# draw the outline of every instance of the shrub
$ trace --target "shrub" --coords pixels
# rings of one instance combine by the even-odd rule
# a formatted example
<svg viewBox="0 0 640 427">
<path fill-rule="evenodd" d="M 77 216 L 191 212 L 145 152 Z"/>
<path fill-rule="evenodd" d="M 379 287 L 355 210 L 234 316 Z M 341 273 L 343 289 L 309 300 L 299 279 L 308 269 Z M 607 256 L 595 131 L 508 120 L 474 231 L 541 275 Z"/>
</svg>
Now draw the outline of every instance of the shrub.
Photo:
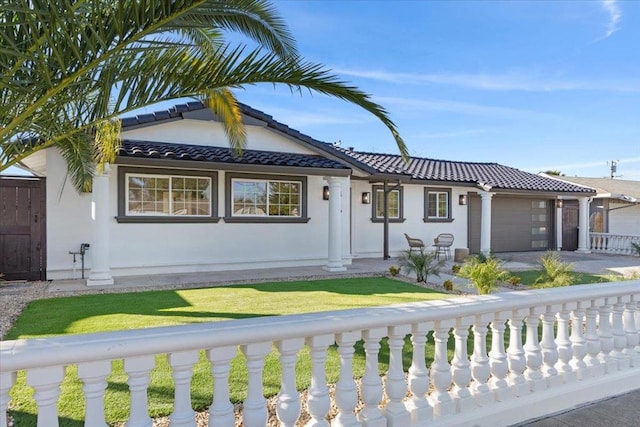
<svg viewBox="0 0 640 427">
<path fill-rule="evenodd" d="M 539 262 L 544 271 L 535 281 L 533 285 L 539 288 L 544 288 L 566 286 L 572 285 L 574 281 L 573 270 L 573 264 L 562 262 L 558 253 L 554 251 L 548 251 L 541 257 Z"/>
<path fill-rule="evenodd" d="M 460 270 L 460 275 L 470 280 L 472 284 L 476 287 L 478 294 L 489 294 L 496 288 L 499 281 L 503 281 L 509 279 L 509 274 L 506 270 L 502 268 L 501 261 L 496 258 L 483 256 L 473 256 L 467 260 Z"/>
<path fill-rule="evenodd" d="M 393 265 L 389 267 L 389 271 L 391 275 L 391 276 L 395 277 L 396 276 L 400 273 L 400 268 L 396 266 Z"/>
<path fill-rule="evenodd" d="M 451 269 L 452 273 L 454 274 L 458 274 L 460 272 L 461 266 L 457 264 L 454 264 Z"/>
<path fill-rule="evenodd" d="M 516 285 L 520 284 L 521 280 L 520 277 L 516 276 L 511 276 L 508 280 L 512 285 Z"/>
<path fill-rule="evenodd" d="M 446 280 L 443 282 L 443 286 L 445 290 L 449 291 L 453 291 L 453 282 L 450 280 Z"/>
<path fill-rule="evenodd" d="M 640 256 L 640 243 L 631 242 L 632 247 L 635 249 L 636 253 L 636 254 Z"/>
<path fill-rule="evenodd" d="M 415 252 L 408 250 L 403 251 L 398 260 L 400 265 L 404 269 L 407 274 L 416 273 L 417 282 L 426 282 L 429 275 L 435 275 L 439 277 L 439 273 L 445 262 L 444 260 L 436 260 L 436 253 L 426 253 L 422 250 Z"/>
</svg>

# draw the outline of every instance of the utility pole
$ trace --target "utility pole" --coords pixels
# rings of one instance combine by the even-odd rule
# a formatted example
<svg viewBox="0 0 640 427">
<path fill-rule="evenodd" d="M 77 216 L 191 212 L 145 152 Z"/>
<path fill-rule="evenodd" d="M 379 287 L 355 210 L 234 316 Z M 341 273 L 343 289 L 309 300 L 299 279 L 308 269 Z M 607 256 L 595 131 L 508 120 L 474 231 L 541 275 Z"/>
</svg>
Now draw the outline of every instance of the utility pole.
<svg viewBox="0 0 640 427">
<path fill-rule="evenodd" d="M 612 179 L 614 178 L 617 171 L 617 163 L 620 161 L 618 160 L 612 160 L 609 162 L 608 160 L 607 165 L 610 166 L 610 179 Z"/>
</svg>

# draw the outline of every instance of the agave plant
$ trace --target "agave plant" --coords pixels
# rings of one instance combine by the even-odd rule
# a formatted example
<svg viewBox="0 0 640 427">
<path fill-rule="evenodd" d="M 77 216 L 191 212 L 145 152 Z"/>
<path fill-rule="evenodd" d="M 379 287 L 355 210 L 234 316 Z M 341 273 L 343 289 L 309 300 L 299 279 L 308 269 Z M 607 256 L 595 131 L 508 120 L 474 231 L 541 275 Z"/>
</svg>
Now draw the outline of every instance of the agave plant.
<svg viewBox="0 0 640 427">
<path fill-rule="evenodd" d="M 421 249 L 420 251 L 416 251 L 404 250 L 398 259 L 399 265 L 404 269 L 407 274 L 416 273 L 417 282 L 427 282 L 428 276 L 433 275 L 440 277 L 439 274 L 445 263 L 445 260 L 438 260 L 436 253 L 425 252 Z"/>
<path fill-rule="evenodd" d="M 542 255 L 539 261 L 540 266 L 543 268 L 543 272 L 534 282 L 533 286 L 541 288 L 568 286 L 574 284 L 573 268 L 572 264 L 561 261 L 560 256 L 556 251 L 548 251 L 543 255 Z"/>
<path fill-rule="evenodd" d="M 510 274 L 502 267 L 502 263 L 499 259 L 492 257 L 480 256 L 472 256 L 465 262 L 460 270 L 459 275 L 470 280 L 479 293 L 477 294 L 488 294 L 497 288 L 498 282 L 508 280 Z"/>
<path fill-rule="evenodd" d="M 67 163 L 72 181 L 78 189 L 89 189 L 94 164 L 107 161 L 118 148 L 118 140 L 106 138 L 96 142 L 95 133 L 101 122 L 111 120 L 133 110 L 159 102 L 188 97 L 203 100 L 220 117 L 232 148 L 241 151 L 246 137 L 238 104 L 232 90 L 261 83 L 283 84 L 298 92 L 304 89 L 348 101 L 365 109 L 382 121 L 393 135 L 403 156 L 409 158 L 403 141 L 385 109 L 371 100 L 370 96 L 342 80 L 321 65 L 304 61 L 297 51 L 294 39 L 284 22 L 269 2 L 260 0 L 152 0 L 143 2 L 135 0 L 0 0 L 0 167 L 1 171 L 42 149 L 57 146 Z M 238 33 L 259 45 L 252 49 L 244 42 L 229 42 L 224 35 L 229 33 Z"/>
</svg>

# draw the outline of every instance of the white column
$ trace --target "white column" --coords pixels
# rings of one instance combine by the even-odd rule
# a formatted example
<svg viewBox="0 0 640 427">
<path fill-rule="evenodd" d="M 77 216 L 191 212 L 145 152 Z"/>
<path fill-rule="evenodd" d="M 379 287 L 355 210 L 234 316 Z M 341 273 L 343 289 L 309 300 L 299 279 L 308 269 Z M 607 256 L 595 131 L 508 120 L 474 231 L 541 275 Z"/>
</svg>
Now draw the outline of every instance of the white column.
<svg viewBox="0 0 640 427">
<path fill-rule="evenodd" d="M 90 274 L 86 284 L 89 286 L 97 286 L 110 285 L 115 284 L 110 272 L 109 253 L 109 209 L 110 205 L 109 194 L 109 179 L 110 165 L 104 165 L 104 170 L 102 173 L 97 170 L 93 179 L 91 213 L 93 224 L 93 240 L 89 249 L 92 261 Z"/>
<path fill-rule="evenodd" d="M 342 178 L 338 177 L 325 177 L 324 179 L 329 183 L 329 218 L 328 260 L 327 265 L 322 269 L 333 272 L 346 270 L 342 262 L 342 231 L 341 218 Z"/>
<path fill-rule="evenodd" d="M 481 199 L 481 227 L 480 246 L 480 250 L 483 254 L 488 255 L 491 250 L 491 200 L 494 194 L 489 192 L 484 191 L 480 193 Z"/>
<path fill-rule="evenodd" d="M 556 203 L 556 250 L 560 251 L 563 246 L 562 233 L 563 235 L 563 208 L 557 207 Z"/>
<path fill-rule="evenodd" d="M 589 205 L 590 199 L 586 197 L 580 197 L 579 200 L 579 225 L 578 244 L 578 248 L 575 252 L 582 253 L 590 253 L 589 236 Z"/>
</svg>

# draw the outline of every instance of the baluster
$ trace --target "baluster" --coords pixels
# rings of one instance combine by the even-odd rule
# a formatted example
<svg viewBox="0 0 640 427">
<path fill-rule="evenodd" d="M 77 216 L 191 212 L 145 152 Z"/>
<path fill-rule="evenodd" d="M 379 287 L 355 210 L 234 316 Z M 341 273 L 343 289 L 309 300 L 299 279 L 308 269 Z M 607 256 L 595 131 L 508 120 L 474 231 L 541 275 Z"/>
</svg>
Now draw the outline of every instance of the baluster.
<svg viewBox="0 0 640 427">
<path fill-rule="evenodd" d="M 630 365 L 633 367 L 640 367 L 640 351 L 638 351 L 640 342 L 637 326 L 638 326 L 635 322 L 635 313 L 637 309 L 637 304 L 632 296 L 632 300 L 626 304 L 623 316 L 624 329 L 627 340 L 627 346 L 623 352 L 630 357 Z"/>
<path fill-rule="evenodd" d="M 78 363 L 78 377 L 83 381 L 83 390 L 86 400 L 86 404 L 85 427 L 106 427 L 104 409 L 104 400 L 107 383 L 106 379 L 111 371 L 111 361 L 106 360 L 104 361 L 98 361 L 82 363 Z"/>
<path fill-rule="evenodd" d="M 604 374 L 604 366 L 598 358 L 601 350 L 601 345 L 600 338 L 597 333 L 598 300 L 591 300 L 590 306 L 586 310 L 586 332 L 587 354 L 585 358 L 586 367 L 586 372 L 588 376 L 593 378 L 601 376 Z"/>
<path fill-rule="evenodd" d="M 508 382 L 514 396 L 522 396 L 526 394 L 530 391 L 523 374 L 526 367 L 526 362 L 524 350 L 522 344 L 522 324 L 525 313 L 521 310 L 513 310 L 509 324 L 509 345 L 507 350 L 509 371 L 508 378 Z"/>
<path fill-rule="evenodd" d="M 7 415 L 8 403 L 10 399 L 9 393 L 16 381 L 17 376 L 15 372 L 5 372 L 0 374 L 0 427 L 7 427 Z"/>
<path fill-rule="evenodd" d="M 434 388 L 428 399 L 431 405 L 434 409 L 434 416 L 437 418 L 454 414 L 455 412 L 455 405 L 448 392 L 452 378 L 447 352 L 447 344 L 449 336 L 449 330 L 452 326 L 451 322 L 443 321 L 436 321 L 433 334 L 435 344 L 434 359 L 430 371 L 431 382 Z"/>
<path fill-rule="evenodd" d="M 281 389 L 277 397 L 276 412 L 278 419 L 283 427 L 294 427 L 300 415 L 301 409 L 300 397 L 296 387 L 296 376 L 295 370 L 298 353 L 303 346 L 304 342 L 304 338 L 295 338 L 276 342 L 276 347 L 280 353 L 280 360 L 282 368 Z"/>
<path fill-rule="evenodd" d="M 623 318 L 624 306 L 623 297 L 617 297 L 617 301 L 613 306 L 611 320 L 612 318 L 612 332 L 614 344 L 614 348 L 611 353 L 612 358 L 617 362 L 618 368 L 620 370 L 627 370 L 630 366 L 630 359 L 628 355 L 623 352 L 626 347 L 626 337 L 623 325 Z"/>
<path fill-rule="evenodd" d="M 234 408 L 230 401 L 229 394 L 229 382 L 230 362 L 237 355 L 237 350 L 235 346 L 228 346 L 224 347 L 219 347 L 207 350 L 207 357 L 211 363 L 211 369 L 213 380 L 213 399 L 211 407 L 209 409 L 209 426 L 233 427 L 235 422 Z"/>
<path fill-rule="evenodd" d="M 170 423 L 172 427 L 184 427 L 195 426 L 195 413 L 191 406 L 190 384 L 194 365 L 198 360 L 199 351 L 185 351 L 181 352 L 170 353 L 168 357 L 169 363 L 172 369 L 172 374 L 174 381 L 174 406 L 172 414 L 170 416 Z"/>
<path fill-rule="evenodd" d="M 491 375 L 488 354 L 487 356 L 486 340 L 488 328 L 487 326 L 489 319 L 481 315 L 477 315 L 472 328 L 474 337 L 473 352 L 471 358 L 471 373 L 473 380 L 470 388 L 476 404 L 483 406 L 490 403 L 494 400 L 487 382 Z"/>
<path fill-rule="evenodd" d="M 583 329 L 584 328 L 583 321 L 585 314 L 582 302 L 578 302 L 577 308 L 571 312 L 571 331 L 570 340 L 572 344 L 573 354 L 570 364 L 576 374 L 578 379 L 581 380 L 584 378 L 584 373 L 587 367 L 584 358 L 587 352 L 587 345 Z"/>
<path fill-rule="evenodd" d="M 130 416 L 126 427 L 152 427 L 152 420 L 148 414 L 148 404 L 147 391 L 150 381 L 149 374 L 155 364 L 155 356 L 151 355 L 145 355 L 124 359 L 124 369 L 128 376 L 128 383 L 130 391 Z"/>
<path fill-rule="evenodd" d="M 262 380 L 265 356 L 270 352 L 272 346 L 271 342 L 262 342 L 239 346 L 246 359 L 248 374 L 248 383 L 247 398 L 244 403 L 242 415 L 244 426 L 249 427 L 263 427 L 267 424 L 268 416 L 266 401 L 264 397 Z"/>
<path fill-rule="evenodd" d="M 562 378 L 564 383 L 569 383 L 574 381 L 578 378 L 576 374 L 569 363 L 573 355 L 571 344 L 569 337 L 569 323 L 570 313 L 565 304 L 563 304 L 562 309 L 557 315 L 557 334 L 555 342 L 558 347 L 558 361 L 555 366 Z"/>
<path fill-rule="evenodd" d="M 364 406 L 357 417 L 362 426 L 369 427 L 386 426 L 386 420 L 378 406 L 382 399 L 383 394 L 382 383 L 379 373 L 378 364 L 378 357 L 380 346 L 380 339 L 386 335 L 386 328 L 374 328 L 363 332 L 362 337 L 364 341 L 364 347 L 366 356 L 365 363 L 365 370 L 361 382 L 361 395 Z"/>
<path fill-rule="evenodd" d="M 546 306 L 545 312 L 541 315 L 542 323 L 542 338 L 540 343 L 543 360 L 543 365 L 541 369 L 543 375 L 547 382 L 547 387 L 554 387 L 562 384 L 562 377 L 558 375 L 558 370 L 554 367 L 558 360 L 558 352 L 556 343 L 554 337 L 554 326 L 556 319 L 556 308 L 553 306 Z"/>
<path fill-rule="evenodd" d="M 312 362 L 312 375 L 310 387 L 308 391 L 307 406 L 309 414 L 311 419 L 307 422 L 306 427 L 326 427 L 330 425 L 325 418 L 330 409 L 330 404 L 329 391 L 326 382 L 325 364 L 327 356 L 327 349 L 334 341 L 334 335 L 319 335 L 307 339 L 307 343 L 310 348 L 310 354 Z"/>
<path fill-rule="evenodd" d="M 410 331 L 410 325 L 404 325 L 400 326 L 392 326 L 388 328 L 390 356 L 389 361 L 389 368 L 386 375 L 385 382 L 385 392 L 389 400 L 383 411 L 389 427 L 405 427 L 410 425 L 411 417 L 404 404 L 403 399 L 407 392 L 407 384 L 403 370 L 402 353 L 405 337 Z"/>
<path fill-rule="evenodd" d="M 360 333 L 351 331 L 343 333 L 337 334 L 336 339 L 338 346 L 338 352 L 340 356 L 340 372 L 338 381 L 335 388 L 335 402 L 338 409 L 338 414 L 332 421 L 331 425 L 335 427 L 349 427 L 358 425 L 357 419 L 354 412 L 358 402 L 358 398 L 356 384 L 353 377 L 353 368 L 352 363 L 355 342 L 360 337 Z"/>
<path fill-rule="evenodd" d="M 508 374 L 508 359 L 504 345 L 504 338 L 505 324 L 506 320 L 501 313 L 496 313 L 493 320 L 490 325 L 492 333 L 491 351 L 489 352 L 491 376 L 489 382 L 489 386 L 494 395 L 496 400 L 501 402 L 507 400 L 512 397 L 506 378 Z"/>
<path fill-rule="evenodd" d="M 425 353 L 426 335 L 430 329 L 427 323 L 420 323 L 412 325 L 412 335 L 411 339 L 413 347 L 412 362 L 408 372 L 408 376 L 409 388 L 411 392 L 411 398 L 406 404 L 407 408 L 411 415 L 411 422 L 413 426 L 422 425 L 433 419 L 433 410 L 426 398 L 426 394 L 429 388 L 429 372 L 426 366 L 425 359 Z"/>
<path fill-rule="evenodd" d="M 54 367 L 28 369 L 26 378 L 27 384 L 34 388 L 34 398 L 38 406 L 37 427 L 58 427 L 58 423 L 57 404 L 60 393 L 60 384 L 64 377 L 65 370 L 63 366 L 52 366 Z"/>
<path fill-rule="evenodd" d="M 453 331 L 455 347 L 454 350 L 454 356 L 451 363 L 452 380 L 454 385 L 451 394 L 456 406 L 456 411 L 459 413 L 469 411 L 475 407 L 475 403 L 471 397 L 469 389 L 469 384 L 471 380 L 471 372 L 467 349 L 468 331 L 470 321 L 465 318 L 457 318 Z"/>
<path fill-rule="evenodd" d="M 531 391 L 535 392 L 543 390 L 547 388 L 547 383 L 542 374 L 541 368 L 543 360 L 538 334 L 540 309 L 535 307 L 531 307 L 525 320 L 526 330 L 526 341 L 523 348 L 525 352 L 526 368 L 524 375 Z"/>
<path fill-rule="evenodd" d="M 640 295 L 632 295 L 632 299 L 636 304 L 635 309 L 634 318 L 636 329 L 638 336 L 638 343 L 635 348 L 638 353 L 640 353 Z"/>
<path fill-rule="evenodd" d="M 598 357 L 604 367 L 606 373 L 613 373 L 618 369 L 617 364 L 611 356 L 611 351 L 613 348 L 613 336 L 611 332 L 611 312 L 612 306 L 610 303 L 610 298 L 606 298 L 604 303 L 599 309 L 599 313 L 598 334 L 600 338 L 601 347 L 601 351 Z"/>
</svg>

